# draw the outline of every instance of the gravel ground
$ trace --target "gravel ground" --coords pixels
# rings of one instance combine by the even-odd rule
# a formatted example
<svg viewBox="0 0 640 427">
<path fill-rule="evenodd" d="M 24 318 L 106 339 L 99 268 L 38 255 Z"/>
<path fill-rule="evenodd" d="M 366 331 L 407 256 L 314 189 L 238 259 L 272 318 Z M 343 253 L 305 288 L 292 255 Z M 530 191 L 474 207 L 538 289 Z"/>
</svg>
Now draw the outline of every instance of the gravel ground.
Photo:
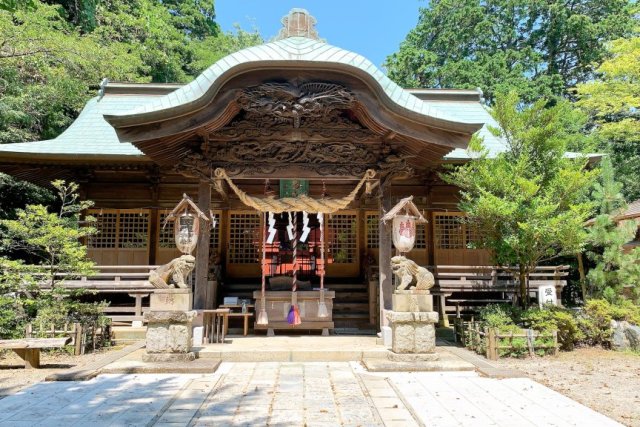
<svg viewBox="0 0 640 427">
<path fill-rule="evenodd" d="M 517 369 L 525 373 L 531 378 L 579 402 L 628 426 L 640 426 L 640 355 L 610 351 L 596 348 L 586 348 L 561 353 L 556 357 L 551 357 L 524 359 L 502 359 L 495 363 L 500 366 Z"/>
<path fill-rule="evenodd" d="M 82 366 L 95 361 L 102 357 L 106 352 L 120 349 L 123 347 L 110 347 L 110 348 L 92 353 L 88 353 L 84 355 L 76 356 L 60 352 L 50 352 L 42 351 L 40 357 L 41 365 L 41 369 L 25 369 L 23 361 L 12 351 L 4 351 L 0 352 L 0 399 L 8 395 L 10 395 L 28 386 L 41 381 L 50 374 L 64 371 L 70 368 L 78 366 Z"/>
</svg>

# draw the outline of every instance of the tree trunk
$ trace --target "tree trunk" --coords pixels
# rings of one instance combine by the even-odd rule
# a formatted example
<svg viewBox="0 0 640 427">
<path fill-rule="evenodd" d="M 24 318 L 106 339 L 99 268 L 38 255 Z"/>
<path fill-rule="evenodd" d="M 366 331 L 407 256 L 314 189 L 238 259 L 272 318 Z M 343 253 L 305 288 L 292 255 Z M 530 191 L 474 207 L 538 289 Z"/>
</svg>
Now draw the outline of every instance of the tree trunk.
<svg viewBox="0 0 640 427">
<path fill-rule="evenodd" d="M 584 265 L 582 252 L 578 252 L 580 253 L 577 253 L 578 269 L 580 278 L 580 282 L 582 294 L 582 297 L 583 301 L 586 301 L 588 295 L 587 292 L 586 281 L 586 277 Z"/>
<path fill-rule="evenodd" d="M 528 281 L 526 267 L 522 264 L 520 264 L 519 269 L 519 274 L 518 272 L 519 277 L 520 293 L 520 302 L 522 307 L 525 308 L 528 306 Z"/>
</svg>

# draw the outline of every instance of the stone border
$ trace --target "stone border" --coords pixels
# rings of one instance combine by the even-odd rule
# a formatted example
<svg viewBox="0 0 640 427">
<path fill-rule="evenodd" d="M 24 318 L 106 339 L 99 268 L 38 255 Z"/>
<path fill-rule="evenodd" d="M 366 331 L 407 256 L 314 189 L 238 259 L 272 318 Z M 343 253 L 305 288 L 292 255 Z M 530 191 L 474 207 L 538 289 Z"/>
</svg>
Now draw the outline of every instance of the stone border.
<svg viewBox="0 0 640 427">
<path fill-rule="evenodd" d="M 144 347 L 146 342 L 142 340 L 117 351 L 108 353 L 98 360 L 83 366 L 73 368 L 64 372 L 55 373 L 47 376 L 44 380 L 47 381 L 84 381 L 89 380 L 98 375 L 103 367 L 116 361 Z"/>
</svg>

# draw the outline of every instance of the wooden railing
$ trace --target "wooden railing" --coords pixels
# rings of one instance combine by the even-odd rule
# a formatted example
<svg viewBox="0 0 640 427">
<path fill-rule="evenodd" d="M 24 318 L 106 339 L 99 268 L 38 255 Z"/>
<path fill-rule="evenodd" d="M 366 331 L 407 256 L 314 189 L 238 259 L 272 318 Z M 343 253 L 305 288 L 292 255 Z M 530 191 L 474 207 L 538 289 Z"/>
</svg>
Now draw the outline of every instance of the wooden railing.
<svg viewBox="0 0 640 427">
<path fill-rule="evenodd" d="M 437 298 L 437 305 L 440 316 L 440 325 L 449 327 L 448 314 L 455 313 L 456 317 L 460 317 L 462 311 L 474 311 L 484 305 L 494 303 L 506 303 L 513 299 L 518 292 L 517 268 L 513 267 L 440 265 L 428 267 L 434 274 L 436 284 L 431 293 Z M 567 284 L 566 279 L 569 273 L 569 266 L 562 265 L 558 266 L 539 266 L 529 274 L 529 283 L 531 291 L 536 291 L 539 285 L 553 285 L 556 289 L 556 293 L 559 298 L 562 288 Z M 479 293 L 487 293 L 491 297 L 478 298 Z M 459 296 L 455 299 L 451 298 L 454 293 L 465 296 Z"/>
<path fill-rule="evenodd" d="M 453 313 L 465 308 L 467 302 L 478 303 L 504 302 L 517 293 L 516 269 L 502 267 L 480 266 L 439 265 L 426 267 L 435 274 L 436 286 L 431 290 L 438 300 L 442 323 L 448 325 L 446 313 Z M 153 265 L 145 265 L 123 266 L 105 265 L 96 267 L 96 274 L 66 280 L 64 275 L 58 275 L 57 280 L 65 279 L 62 283 L 65 288 L 94 290 L 103 293 L 125 293 L 136 300 L 133 306 L 106 307 L 105 312 L 116 322 L 141 321 L 143 313 L 147 307 L 142 307 L 142 300 L 156 289 L 148 280 L 149 272 L 158 267 Z M 558 295 L 565 285 L 569 266 L 539 266 L 529 275 L 531 290 L 542 284 L 551 284 L 556 287 Z M 469 295 L 479 292 L 500 292 L 500 298 L 485 300 L 459 298 L 451 299 L 452 293 L 461 293 Z M 377 313 L 377 290 L 377 285 L 371 281 L 370 311 L 373 318 Z"/>
</svg>

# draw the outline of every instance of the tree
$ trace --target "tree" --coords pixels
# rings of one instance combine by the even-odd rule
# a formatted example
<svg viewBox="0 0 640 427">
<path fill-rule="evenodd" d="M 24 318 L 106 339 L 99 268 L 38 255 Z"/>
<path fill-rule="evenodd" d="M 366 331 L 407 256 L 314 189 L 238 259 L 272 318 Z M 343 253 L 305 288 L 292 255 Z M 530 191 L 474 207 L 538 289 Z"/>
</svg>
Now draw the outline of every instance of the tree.
<svg viewBox="0 0 640 427">
<path fill-rule="evenodd" d="M 467 215 L 467 221 L 480 232 L 478 247 L 488 249 L 497 265 L 517 265 L 520 288 L 520 299 L 523 305 L 528 299 L 528 274 L 540 263 L 561 255 L 577 253 L 584 245 L 587 236 L 583 226 L 593 206 L 586 198 L 597 172 L 585 170 L 586 160 L 582 158 L 570 159 L 565 156 L 568 145 L 586 145 L 588 140 L 579 132 L 586 119 L 565 100 L 551 106 L 542 100 L 523 108 L 519 97 L 512 92 L 497 99 L 492 114 L 502 129 L 492 129 L 505 140 L 507 150 L 491 159 L 484 155 L 444 175 L 444 179 L 462 189 L 459 206 Z"/>
<path fill-rule="evenodd" d="M 622 192 L 629 201 L 640 198 L 640 117 L 640 36 L 627 39 L 619 39 L 609 45 L 610 57 L 597 68 L 598 79 L 577 86 L 578 100 L 577 105 L 589 113 L 593 121 L 596 134 L 600 141 L 600 149 L 610 154 L 616 175 L 616 179 L 622 183 Z"/>
<path fill-rule="evenodd" d="M 34 317 L 48 324 L 91 320 L 101 322 L 105 320 L 100 308 L 105 304 L 90 304 L 79 302 L 74 298 L 83 294 L 82 290 L 70 291 L 61 286 L 62 278 L 72 278 L 92 273 L 94 264 L 87 256 L 86 248 L 81 241 L 94 234 L 96 230 L 85 223 L 91 218 L 80 221 L 80 213 L 91 205 L 91 202 L 80 202 L 76 193 L 78 186 L 72 183 L 67 184 L 63 181 L 55 181 L 51 184 L 56 189 L 59 200 L 59 209 L 53 212 L 43 205 L 30 205 L 17 211 L 15 219 L 0 220 L 0 226 L 6 230 L 5 234 L 1 242 L 3 252 L 16 258 L 0 257 L 0 337 L 13 337 L 23 332 L 22 325 Z M 41 289 L 43 283 L 48 285 L 46 292 Z"/>
<path fill-rule="evenodd" d="M 481 88 L 490 102 L 498 92 L 516 91 L 528 102 L 543 97 L 558 95 L 571 96 L 571 89 L 577 83 L 587 81 L 592 75 L 592 64 L 599 64 L 605 53 L 604 42 L 626 35 L 632 30 L 633 14 L 629 0 L 551 0 L 547 1 L 529 0 L 432 0 L 427 7 L 421 9 L 418 23 L 402 43 L 398 52 L 387 58 L 386 65 L 390 78 L 405 87 L 448 88 Z"/>
<path fill-rule="evenodd" d="M 38 0 L 33 0 L 28 8 L 23 2 L 8 10 L 0 10 L 0 143 L 22 142 L 54 138 L 69 126 L 89 98 L 96 95 L 95 87 L 105 76 L 111 80 L 137 82 L 186 82 L 221 57 L 238 49 L 261 43 L 263 39 L 255 32 L 220 33 L 213 21 L 213 3 L 197 0 L 168 1 L 146 0 L 113 0 L 97 2 L 93 0 L 50 0 L 50 5 Z"/>
<path fill-rule="evenodd" d="M 621 296 L 625 287 L 631 289 L 636 298 L 640 297 L 640 248 L 636 248 L 629 252 L 624 251 L 623 245 L 633 239 L 638 227 L 635 221 L 621 222 L 616 222 L 616 216 L 624 212 L 627 206 L 621 191 L 623 186 L 615 180 L 613 168 L 610 159 L 606 158 L 601 163 L 601 178 L 594 188 L 593 197 L 598 204 L 598 214 L 588 228 L 588 236 L 589 250 L 586 255 L 596 264 L 588 273 L 587 278 L 591 288 L 591 293 L 613 302 Z"/>
<path fill-rule="evenodd" d="M 5 252 L 22 254 L 35 262 L 39 268 L 35 269 L 43 274 L 51 289 L 55 291 L 61 272 L 67 277 L 76 277 L 92 273 L 94 264 L 87 256 L 86 249 L 82 242 L 95 233 L 95 228 L 81 224 L 80 218 L 81 212 L 92 206 L 92 202 L 78 200 L 78 185 L 74 183 L 67 184 L 59 180 L 52 182 L 60 201 L 60 206 L 58 212 L 50 212 L 46 206 L 40 205 L 27 205 L 25 209 L 19 209 L 14 220 L 1 220 L 0 224 L 6 231 L 2 241 L 2 247 Z"/>
<path fill-rule="evenodd" d="M 19 9 L 13 13 L 0 11 L 0 91 L 0 143 L 19 142 L 54 138 L 67 127 L 93 93 L 89 89 L 90 84 L 97 84 L 105 75 L 118 80 L 141 81 L 137 71 L 143 64 L 123 43 L 111 43 L 107 49 L 92 35 L 81 36 L 59 13 L 59 8 L 37 2 L 33 9 Z"/>
</svg>

